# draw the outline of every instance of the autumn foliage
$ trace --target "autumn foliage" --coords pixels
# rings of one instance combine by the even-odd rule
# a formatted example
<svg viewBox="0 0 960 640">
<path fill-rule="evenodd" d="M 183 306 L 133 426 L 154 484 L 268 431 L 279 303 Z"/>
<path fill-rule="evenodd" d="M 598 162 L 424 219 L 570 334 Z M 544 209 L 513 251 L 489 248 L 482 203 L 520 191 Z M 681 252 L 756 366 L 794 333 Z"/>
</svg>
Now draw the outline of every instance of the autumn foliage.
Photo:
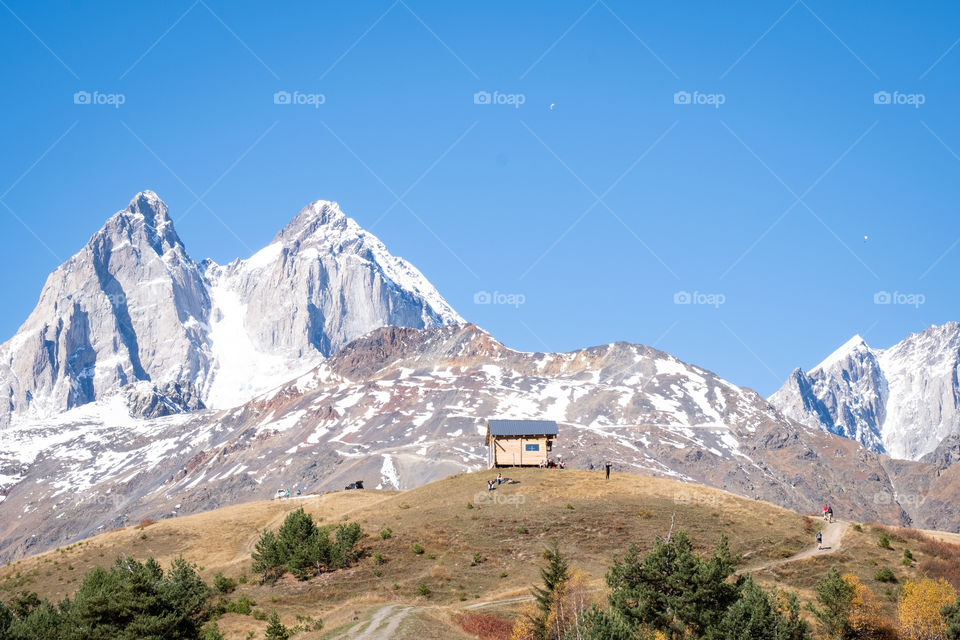
<svg viewBox="0 0 960 640">
<path fill-rule="evenodd" d="M 901 637 L 905 640 L 945 640 L 947 636 L 947 627 L 941 611 L 946 606 L 954 603 L 957 598 L 957 592 L 946 580 L 925 578 L 915 582 L 908 582 L 904 585 L 898 608 L 898 617 Z"/>
</svg>

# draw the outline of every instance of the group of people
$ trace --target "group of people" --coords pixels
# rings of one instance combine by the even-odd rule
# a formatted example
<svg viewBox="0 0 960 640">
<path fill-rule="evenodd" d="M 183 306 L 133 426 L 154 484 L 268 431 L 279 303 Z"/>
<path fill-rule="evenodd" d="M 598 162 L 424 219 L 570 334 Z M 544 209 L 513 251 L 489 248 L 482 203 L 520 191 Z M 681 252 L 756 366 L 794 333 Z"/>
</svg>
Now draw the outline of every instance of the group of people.
<svg viewBox="0 0 960 640">
<path fill-rule="evenodd" d="M 834 516 L 832 507 L 828 505 L 823 505 L 822 512 L 824 521 L 828 523 L 832 523 L 834 519 Z M 823 539 L 822 530 L 817 532 L 816 536 L 817 546 L 817 550 L 823 550 Z"/>
<path fill-rule="evenodd" d="M 488 480 L 488 492 L 493 490 L 504 482 L 504 477 L 503 479 L 502 473 L 498 473 L 497 477 L 493 480 Z"/>
<path fill-rule="evenodd" d="M 540 462 L 539 465 L 540 468 L 556 468 L 563 469 L 565 468 L 565 464 L 559 455 L 556 460 L 549 458 Z"/>
</svg>

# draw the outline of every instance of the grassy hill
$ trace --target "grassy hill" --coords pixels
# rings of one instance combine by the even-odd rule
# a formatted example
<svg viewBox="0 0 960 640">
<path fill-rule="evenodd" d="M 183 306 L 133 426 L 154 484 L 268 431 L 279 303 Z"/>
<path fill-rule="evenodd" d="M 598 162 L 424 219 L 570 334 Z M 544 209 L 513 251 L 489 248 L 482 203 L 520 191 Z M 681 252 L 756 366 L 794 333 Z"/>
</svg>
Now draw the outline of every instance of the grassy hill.
<svg viewBox="0 0 960 640">
<path fill-rule="evenodd" d="M 507 470 L 512 481 L 489 493 L 485 488 L 490 472 L 457 475 L 410 491 L 351 491 L 279 501 L 256 502 L 116 530 L 0 568 L 0 600 L 26 588 L 54 600 L 72 593 L 88 568 L 110 564 L 122 553 L 142 560 L 151 556 L 166 565 L 179 554 L 198 565 L 209 583 L 217 572 L 242 582 L 230 598 L 251 597 L 260 611 L 277 611 L 286 625 L 296 625 L 297 616 L 321 617 L 326 623 L 324 631 L 298 634 L 303 639 L 362 634 L 372 616 L 384 625 L 395 624 L 394 638 L 417 637 L 429 632 L 445 638 L 469 637 L 458 628 L 454 618 L 459 611 L 512 614 L 537 580 L 543 550 L 553 540 L 589 578 L 599 600 L 603 598 L 603 577 L 612 557 L 635 542 L 645 550 L 672 528 L 685 529 L 702 551 L 709 551 L 721 532 L 729 537 L 731 548 L 761 583 L 792 589 L 809 599 L 812 587 L 834 563 L 858 576 L 880 595 L 897 585 L 873 580 L 878 567 L 889 566 L 900 580 L 931 572 L 960 581 L 960 547 L 910 531 L 889 531 L 866 525 L 849 528 L 836 552 L 793 562 L 782 561 L 812 546 L 819 521 L 773 506 L 706 487 L 621 473 L 606 481 L 600 471 Z M 363 556 L 358 565 L 303 582 L 288 575 L 272 586 L 259 585 L 251 570 L 250 554 L 262 528 L 278 528 L 287 514 L 300 506 L 321 522 L 359 521 L 367 535 L 362 541 Z M 267 623 L 247 615 L 228 614 L 218 623 L 229 638 L 245 638 L 252 629 L 260 638 Z M 900 564 L 904 547 L 910 547 L 915 561 L 909 566 Z M 891 548 L 880 548 L 877 540 L 887 532 Z M 386 539 L 378 535 L 385 527 L 392 532 Z"/>
</svg>

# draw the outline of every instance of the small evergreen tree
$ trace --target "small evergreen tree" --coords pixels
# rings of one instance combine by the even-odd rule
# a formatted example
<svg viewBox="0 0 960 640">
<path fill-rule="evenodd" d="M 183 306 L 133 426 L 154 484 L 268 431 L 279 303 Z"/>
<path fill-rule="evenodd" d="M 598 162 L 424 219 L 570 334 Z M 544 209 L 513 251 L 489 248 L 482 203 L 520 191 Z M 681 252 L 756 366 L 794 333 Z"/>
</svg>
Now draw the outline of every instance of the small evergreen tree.
<svg viewBox="0 0 960 640">
<path fill-rule="evenodd" d="M 265 640 L 288 640 L 290 637 L 290 631 L 282 624 L 277 613 L 273 612 L 269 618 L 265 634 Z"/>
<path fill-rule="evenodd" d="M 357 544 L 362 536 L 362 530 L 358 522 L 353 522 L 347 525 L 342 524 L 338 526 L 334 536 L 334 541 L 330 548 L 330 563 L 331 568 L 342 568 L 353 562 L 356 558 L 356 553 L 355 548 Z"/>
<path fill-rule="evenodd" d="M 950 640 L 960 640 L 960 597 L 953 603 L 945 606 L 941 611 L 945 621 L 946 627 L 946 637 Z"/>
<path fill-rule="evenodd" d="M 252 554 L 253 561 L 252 570 L 262 575 L 264 582 L 269 583 L 275 582 L 282 574 L 285 563 L 275 533 L 269 530 L 263 530 Z"/>
<path fill-rule="evenodd" d="M 749 577 L 744 581 L 741 598 L 731 605 L 721 622 L 723 640 L 808 640 L 811 632 L 806 622 L 800 618 L 800 611 L 796 596 L 792 594 L 767 593 Z"/>
<path fill-rule="evenodd" d="M 856 594 L 856 588 L 840 574 L 836 567 L 832 567 L 826 576 L 816 586 L 817 600 L 819 608 L 809 604 L 808 608 L 814 615 L 821 635 L 831 640 L 842 640 L 852 635 L 852 628 L 850 622 L 853 601 Z"/>
<path fill-rule="evenodd" d="M 314 564 L 311 554 L 311 542 L 317 533 L 317 528 L 311 516 L 301 507 L 287 515 L 277 534 L 277 542 L 281 556 L 285 562 L 287 569 L 301 580 L 309 577 L 307 570 L 312 568 Z"/>
<path fill-rule="evenodd" d="M 713 555 L 708 561 L 693 553 L 692 544 L 685 532 L 680 531 L 669 541 L 657 537 L 653 549 L 642 558 L 636 545 L 632 545 L 623 559 L 616 559 L 607 574 L 607 584 L 612 589 L 609 599 L 611 607 L 632 629 L 637 630 L 644 626 L 672 638 L 685 638 L 691 632 L 696 638 L 720 628 L 720 623 L 727 610 L 739 597 L 739 583 L 731 583 L 727 579 L 733 574 L 736 560 L 730 554 L 726 538 L 721 536 Z"/>
<path fill-rule="evenodd" d="M 558 543 L 554 540 L 551 546 L 543 554 L 548 563 L 539 570 L 544 587 L 533 587 L 532 592 L 539 609 L 546 617 L 550 612 L 554 591 L 569 579 L 569 566 L 567 561 L 560 551 Z"/>
</svg>

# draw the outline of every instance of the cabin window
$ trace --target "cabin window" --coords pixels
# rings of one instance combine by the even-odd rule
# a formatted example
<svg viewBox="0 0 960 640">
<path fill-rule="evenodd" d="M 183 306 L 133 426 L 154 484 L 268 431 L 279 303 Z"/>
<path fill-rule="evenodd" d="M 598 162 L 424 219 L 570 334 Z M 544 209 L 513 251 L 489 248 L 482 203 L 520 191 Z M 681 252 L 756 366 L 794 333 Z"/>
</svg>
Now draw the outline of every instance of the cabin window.
<svg viewBox="0 0 960 640">
<path fill-rule="evenodd" d="M 538 444 L 526 444 L 525 446 L 525 450 L 528 451 L 535 452 L 540 451 L 540 445 Z"/>
</svg>

